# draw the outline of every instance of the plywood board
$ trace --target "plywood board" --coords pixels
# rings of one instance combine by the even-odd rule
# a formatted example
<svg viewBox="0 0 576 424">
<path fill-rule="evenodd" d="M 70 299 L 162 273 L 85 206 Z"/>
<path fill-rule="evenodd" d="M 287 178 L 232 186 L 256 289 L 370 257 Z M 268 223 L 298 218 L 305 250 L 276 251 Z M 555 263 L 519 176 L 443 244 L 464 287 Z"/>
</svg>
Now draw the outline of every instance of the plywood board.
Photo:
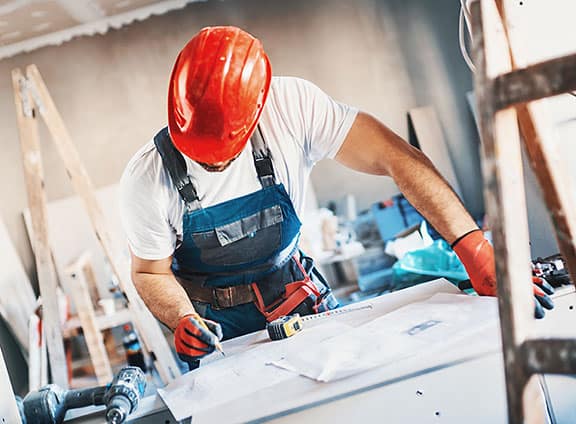
<svg viewBox="0 0 576 424">
<path fill-rule="evenodd" d="M 21 261 L 9 236 L 4 222 L 0 218 L 0 294 L 0 314 L 6 322 L 18 341 L 20 347 L 25 354 L 28 350 L 28 320 L 30 316 L 34 311 L 36 302 L 36 297 L 33 291 L 29 278 L 25 271 Z"/>
<path fill-rule="evenodd" d="M 21 424 L 21 420 L 11 383 L 1 349 L 0 350 L 0 422 L 2 423 Z"/>
</svg>

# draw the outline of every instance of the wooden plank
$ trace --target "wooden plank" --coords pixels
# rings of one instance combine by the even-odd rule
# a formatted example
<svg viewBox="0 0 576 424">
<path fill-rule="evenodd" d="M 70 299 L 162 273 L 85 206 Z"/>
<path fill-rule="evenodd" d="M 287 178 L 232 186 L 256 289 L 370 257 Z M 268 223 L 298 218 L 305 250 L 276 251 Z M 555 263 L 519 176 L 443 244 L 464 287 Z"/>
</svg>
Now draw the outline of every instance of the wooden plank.
<svg viewBox="0 0 576 424">
<path fill-rule="evenodd" d="M 575 286 L 576 266 L 576 198 L 573 183 L 561 161 L 563 157 L 555 148 L 555 140 L 546 137 L 544 129 L 552 124 L 547 121 L 541 102 L 528 104 L 524 103 L 517 106 L 518 119 L 530 161 L 544 195 L 545 201 L 553 219 L 556 236 L 561 251 L 567 261 L 569 271 Z M 525 341 L 522 349 L 527 375 L 542 371 L 572 373 L 576 364 L 574 340 L 561 340 L 548 339 Z M 539 78 L 529 81 L 514 81 L 518 83 L 532 84 L 532 94 L 544 94 L 555 95 L 554 90 L 565 90 L 570 88 L 566 84 L 574 83 L 574 69 L 567 69 L 576 63 L 565 57 L 537 64 L 530 68 L 540 70 Z M 512 68 L 517 68 L 519 63 L 524 65 L 532 59 L 526 49 L 526 37 L 532 30 L 532 26 L 509 19 L 508 11 L 512 10 L 512 3 L 508 1 L 496 0 L 498 18 L 505 23 L 503 31 L 507 39 L 506 44 Z M 534 400 L 538 397 L 543 398 L 542 392 L 535 389 L 535 375 L 532 376 L 524 390 L 523 410 L 518 411 L 517 417 L 528 423 L 542 423 L 547 422 L 541 403 Z M 517 386 L 517 381 L 507 381 L 507 386 Z M 554 72 L 573 74 L 554 75 Z M 541 19 L 540 15 L 534 19 Z"/>
<path fill-rule="evenodd" d="M 36 307 L 36 298 L 27 274 L 17 253 L 2 219 L 0 218 L 0 258 L 0 298 L 0 315 L 4 318 L 19 344 L 22 351 L 26 356 L 28 353 L 28 321 L 30 316 L 34 311 Z"/>
<path fill-rule="evenodd" d="M 102 334 L 104 339 L 104 343 L 112 366 L 120 364 L 125 364 L 127 360 L 126 356 L 120 347 L 122 346 L 117 343 L 113 333 L 111 329 L 106 329 L 108 330 L 103 330 Z"/>
<path fill-rule="evenodd" d="M 102 331 L 102 336 L 104 344 L 110 363 L 116 362 L 114 363 L 124 362 L 127 358 L 118 352 L 114 336 L 111 330 L 112 324 L 115 326 L 121 325 L 127 322 L 131 322 L 128 308 L 117 312 L 114 309 L 114 314 L 107 313 L 103 308 L 98 308 L 103 310 L 104 314 L 101 318 L 109 318 L 104 320 L 95 318 L 99 329 Z M 94 271 L 93 260 L 87 262 L 83 269 L 86 280 L 91 288 L 97 292 L 97 285 L 96 276 Z M 125 315 L 124 322 L 112 322 L 110 318 L 117 317 L 121 317 Z M 113 303 L 115 299 L 106 299 L 108 300 L 112 300 Z M 103 328 L 103 324 L 108 326 Z"/>
<path fill-rule="evenodd" d="M 95 275 L 94 269 L 90 260 L 83 268 L 84 274 L 84 278 L 85 278 L 90 299 L 91 299 L 93 309 L 101 309 L 101 308 L 98 302 L 100 300 L 100 296 L 98 290 L 98 284 Z"/>
<path fill-rule="evenodd" d="M 65 268 L 84 252 L 90 253 L 92 266 L 90 275 L 85 276 L 91 288 L 91 297 L 107 294 L 112 286 L 110 270 L 102 248 L 92 229 L 91 223 L 81 199 L 77 195 L 48 202 L 47 208 L 49 235 L 57 272 L 61 280 L 66 280 Z M 106 206 L 103 210 L 105 220 L 116 251 L 128 253 L 125 235 L 121 223 L 118 201 L 118 183 L 95 190 L 95 194 L 99 203 Z M 130 322 L 131 318 L 128 309 L 118 308 L 112 315 L 104 315 L 100 305 L 96 306 L 96 320 L 100 329 L 104 330 Z M 69 338 L 78 334 L 80 322 L 72 304 L 73 316 L 64 323 L 63 328 L 64 338 Z M 28 232 L 32 233 L 29 208 L 23 212 Z"/>
<path fill-rule="evenodd" d="M 29 345 L 28 349 L 29 353 L 28 364 L 28 390 L 33 391 L 38 390 L 41 386 L 40 379 L 41 381 L 41 356 L 42 336 L 40 320 L 36 314 L 32 314 L 29 319 Z"/>
<path fill-rule="evenodd" d="M 84 252 L 89 252 L 92 258 L 94 277 L 97 284 L 98 297 L 105 297 L 112 288 L 112 275 L 107 259 L 101 246 L 93 231 L 90 219 L 87 213 L 82 200 L 78 195 L 47 202 L 47 218 L 50 241 L 57 273 L 61 280 L 65 278 L 64 270 Z M 102 211 L 106 225 L 112 240 L 114 252 L 120 252 L 125 257 L 129 255 L 126 239 L 121 222 L 118 199 L 119 193 L 117 183 L 109 186 L 98 188 L 95 193 L 98 203 L 105 206 Z M 29 233 L 32 233 L 29 208 L 23 211 L 25 223 Z"/>
<path fill-rule="evenodd" d="M 521 144 L 515 110 L 511 108 L 496 113 L 494 106 L 492 78 L 511 70 L 512 65 L 508 53 L 507 42 L 494 0 L 484 0 L 472 3 L 473 33 L 473 49 L 476 67 L 475 82 L 483 151 L 482 166 L 484 181 L 484 194 L 488 218 L 493 236 L 496 258 L 496 271 L 498 282 L 498 295 L 506 379 L 509 423 L 523 423 L 523 391 L 518 388 L 525 388 L 528 377 L 523 365 L 523 358 L 520 349 L 529 332 L 529 325 L 533 319 L 533 301 L 530 282 L 528 225 L 521 154 Z"/>
<path fill-rule="evenodd" d="M 551 338 L 549 339 L 538 339 L 526 341 L 523 346 L 523 353 L 526 359 L 526 366 L 532 374 L 565 374 L 576 375 L 576 339 L 572 338 L 565 339 Z"/>
<path fill-rule="evenodd" d="M 139 296 L 130 278 L 129 266 L 119 260 L 122 256 L 115 251 L 99 205 L 94 195 L 93 186 L 61 117 L 36 66 L 31 64 L 27 69 L 27 75 L 35 88 L 40 105 L 39 111 L 45 121 L 64 164 L 70 179 L 76 191 L 83 201 L 93 226 L 94 231 L 109 261 L 113 273 L 117 276 L 121 288 L 128 302 L 128 306 L 132 313 L 135 326 L 152 358 L 162 380 L 167 383 L 180 375 L 180 371 L 159 325 Z"/>
<path fill-rule="evenodd" d="M 557 151 L 554 143 L 546 142 L 537 127 L 538 118 L 534 113 L 534 108 L 530 105 L 522 105 L 517 107 L 518 118 L 531 166 L 539 183 L 547 207 L 553 222 L 554 229 L 559 248 L 566 261 L 568 270 L 572 278 L 572 282 L 576 285 L 576 206 L 573 193 L 576 193 L 573 180 L 566 172 L 566 167 L 560 162 L 567 159 L 561 153 Z"/>
<path fill-rule="evenodd" d="M 53 382 L 64 388 L 68 387 L 66 360 L 64 349 L 58 309 L 57 292 L 57 282 L 49 245 L 48 233 L 46 225 L 46 198 L 44 190 L 43 172 L 37 124 L 29 95 L 25 88 L 26 80 L 19 69 L 13 69 L 12 76 L 16 108 L 29 206 L 31 211 L 34 231 L 33 241 L 41 297 L 43 302 L 44 331 L 45 331 Z"/>
<path fill-rule="evenodd" d="M 542 191 L 544 199 L 552 219 L 556 237 L 560 250 L 565 258 L 572 281 L 576 286 L 576 195 L 576 188 L 573 180 L 567 171 L 567 167 L 561 162 L 569 160 L 557 148 L 557 143 L 545 134 L 544 128 L 548 123 L 541 112 L 541 105 L 535 104 L 521 104 L 516 107 L 519 122 L 529 159 Z M 532 84 L 535 90 L 544 90 L 550 86 L 563 90 L 566 86 L 559 80 L 570 79 L 576 90 L 576 55 L 565 56 L 542 63 L 533 65 L 527 69 L 545 67 L 546 71 L 533 81 L 524 83 Z M 520 31 L 522 27 L 505 28 L 509 43 L 509 53 L 513 67 L 517 67 L 517 63 L 524 63 L 527 59 L 522 56 L 524 37 Z M 506 21 L 507 11 L 510 7 L 510 3 L 503 3 L 499 0 L 499 10 L 502 20 Z M 560 72 L 571 72 L 570 76 L 559 75 Z"/>
<path fill-rule="evenodd" d="M 45 338 L 45 334 L 42 330 L 42 322 L 36 314 L 31 314 L 29 321 L 29 352 L 28 373 L 29 391 L 35 391 L 48 384 L 48 375 L 47 354 Z"/>
<path fill-rule="evenodd" d="M 82 327 L 84 336 L 99 385 L 108 384 L 113 378 L 112 369 L 110 363 L 100 330 L 97 323 L 94 309 L 90 295 L 89 286 L 86 275 L 91 270 L 90 258 L 88 254 L 85 254 L 67 268 L 69 291 L 72 295 Z"/>
<path fill-rule="evenodd" d="M 129 309 L 126 309 L 118 311 L 111 315 L 99 314 L 96 315 L 96 323 L 100 331 L 112 328 L 131 322 L 131 317 Z M 78 317 L 73 317 L 64 324 L 63 331 L 64 337 L 67 338 L 76 335 L 78 329 L 81 325 Z"/>
<path fill-rule="evenodd" d="M 12 386 L 2 352 L 0 347 L 0 423 L 20 424 L 22 423 L 15 397 Z"/>
<path fill-rule="evenodd" d="M 531 102 L 540 99 L 557 95 L 576 90 L 576 55 L 568 55 L 532 65 L 526 68 L 518 69 L 496 77 L 494 83 L 496 109 L 504 109 L 514 105 Z M 511 45 L 512 58 L 514 56 L 514 46 Z"/>
<path fill-rule="evenodd" d="M 455 192 L 461 197 L 462 193 L 454 169 L 444 136 L 440 122 L 435 110 L 432 106 L 426 106 L 408 110 L 408 122 L 410 132 L 414 134 L 415 139 L 409 141 L 428 156 L 440 173 L 448 182 Z"/>
</svg>

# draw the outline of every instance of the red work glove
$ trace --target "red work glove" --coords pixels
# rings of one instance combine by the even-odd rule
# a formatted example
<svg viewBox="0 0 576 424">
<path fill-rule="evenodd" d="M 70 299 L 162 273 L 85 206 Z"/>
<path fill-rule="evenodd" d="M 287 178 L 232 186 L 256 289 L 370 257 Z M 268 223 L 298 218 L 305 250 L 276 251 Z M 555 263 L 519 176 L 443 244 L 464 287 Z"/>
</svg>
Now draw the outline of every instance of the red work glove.
<svg viewBox="0 0 576 424">
<path fill-rule="evenodd" d="M 485 238 L 481 230 L 479 229 L 468 233 L 455 241 L 451 246 L 462 262 L 467 272 L 473 287 L 478 294 L 484 296 L 497 296 L 494 252 L 492 246 Z M 533 283 L 534 295 L 536 299 L 535 306 L 535 318 L 541 318 L 545 315 L 543 308 L 550 309 L 554 307 L 552 300 L 548 295 L 554 293 L 552 288 L 542 277 L 532 277 Z"/>
<path fill-rule="evenodd" d="M 223 335 L 221 325 L 213 321 L 201 318 L 198 314 L 189 314 L 180 319 L 174 334 L 176 350 L 180 359 L 188 363 L 192 369 L 197 367 L 197 361 L 201 358 L 211 353 L 215 350 L 217 342 L 222 339 Z M 201 324 L 204 323 L 205 327 Z"/>
</svg>

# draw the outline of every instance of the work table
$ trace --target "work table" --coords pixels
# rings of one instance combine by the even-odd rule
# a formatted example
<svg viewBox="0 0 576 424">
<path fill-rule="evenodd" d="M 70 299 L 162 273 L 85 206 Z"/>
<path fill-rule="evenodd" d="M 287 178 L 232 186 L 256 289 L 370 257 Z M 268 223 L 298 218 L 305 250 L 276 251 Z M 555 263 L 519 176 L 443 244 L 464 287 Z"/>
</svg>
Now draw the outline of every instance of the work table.
<svg viewBox="0 0 576 424">
<path fill-rule="evenodd" d="M 499 329 L 493 325 L 460 340 L 441 350 L 433 352 L 421 352 L 416 355 L 362 374 L 328 383 L 322 383 L 296 375 L 280 385 L 264 388 L 246 397 L 237 399 L 202 413 L 193 422 L 200 423 L 208 421 L 222 423 L 245 422 L 270 422 L 278 424 L 297 422 L 317 422 L 348 423 L 353 421 L 403 423 L 507 423 L 507 415 L 504 376 Z M 355 304 L 370 303 L 373 307 L 330 317 L 341 322 L 366 322 L 407 304 L 423 300 L 437 293 L 459 293 L 458 289 L 442 279 Z M 576 412 L 573 401 L 576 397 L 576 379 L 566 376 L 547 376 L 540 379 L 556 424 L 576 423 Z M 573 287 L 560 290 L 555 297 L 556 308 L 535 326 L 537 331 L 575 337 L 574 330 L 567 323 L 574 321 L 576 298 Z M 192 422 L 188 418 L 177 422 L 159 397 L 155 395 L 144 398 L 128 422 L 141 424 L 162 423 L 167 424 Z M 266 340 L 265 332 L 258 332 L 225 342 L 224 349 L 231 356 L 250 349 Z M 96 408 L 68 412 L 68 423 L 103 423 L 103 418 Z M 305 324 L 322 325 L 328 320 L 318 319 Z"/>
</svg>

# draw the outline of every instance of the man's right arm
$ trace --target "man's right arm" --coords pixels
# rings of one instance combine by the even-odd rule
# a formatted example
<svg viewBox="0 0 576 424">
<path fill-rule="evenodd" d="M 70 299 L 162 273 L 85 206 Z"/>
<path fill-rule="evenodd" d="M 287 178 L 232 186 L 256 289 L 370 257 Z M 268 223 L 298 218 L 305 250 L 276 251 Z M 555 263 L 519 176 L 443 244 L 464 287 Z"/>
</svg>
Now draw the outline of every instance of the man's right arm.
<svg viewBox="0 0 576 424">
<path fill-rule="evenodd" d="M 181 318 L 187 315 L 194 314 L 195 310 L 185 291 L 176 279 L 171 269 L 172 257 L 159 260 L 146 260 L 138 257 L 132 253 L 132 279 L 136 289 L 146 305 L 155 317 L 174 331 L 178 325 Z"/>
</svg>

